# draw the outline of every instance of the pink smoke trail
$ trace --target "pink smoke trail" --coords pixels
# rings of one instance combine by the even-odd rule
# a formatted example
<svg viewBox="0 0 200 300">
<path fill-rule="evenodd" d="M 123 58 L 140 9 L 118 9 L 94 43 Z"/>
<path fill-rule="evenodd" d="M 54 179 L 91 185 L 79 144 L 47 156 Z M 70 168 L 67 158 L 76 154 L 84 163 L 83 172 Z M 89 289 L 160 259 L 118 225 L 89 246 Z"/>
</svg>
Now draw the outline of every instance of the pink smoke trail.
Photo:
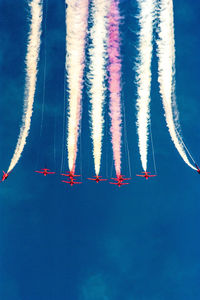
<svg viewBox="0 0 200 300">
<path fill-rule="evenodd" d="M 109 57 L 109 65 L 108 69 L 110 74 L 109 82 L 110 102 L 111 130 L 110 128 L 114 160 L 116 174 L 118 177 L 121 173 L 121 137 L 122 135 L 121 130 L 121 126 L 122 120 L 120 99 L 121 89 L 120 81 L 121 75 L 121 69 L 120 48 L 120 44 L 119 27 L 120 17 L 118 5 L 119 5 L 119 0 L 111 0 L 110 10 L 108 19 L 109 23 L 108 55 Z"/>
</svg>

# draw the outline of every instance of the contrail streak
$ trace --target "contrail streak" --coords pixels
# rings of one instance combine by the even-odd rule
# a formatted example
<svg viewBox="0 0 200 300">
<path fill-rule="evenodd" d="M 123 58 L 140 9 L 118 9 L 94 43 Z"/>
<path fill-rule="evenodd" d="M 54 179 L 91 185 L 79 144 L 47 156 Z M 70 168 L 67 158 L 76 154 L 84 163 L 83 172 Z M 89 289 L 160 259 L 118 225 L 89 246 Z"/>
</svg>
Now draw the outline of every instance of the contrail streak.
<svg viewBox="0 0 200 300">
<path fill-rule="evenodd" d="M 107 56 L 106 52 L 107 48 L 107 24 L 108 6 L 109 0 L 94 0 L 92 4 L 92 19 L 93 25 L 90 31 L 91 41 L 92 39 L 92 44 L 89 50 L 90 59 L 89 74 L 88 76 L 90 85 L 90 96 L 91 110 L 90 114 L 91 118 L 91 133 L 93 144 L 93 152 L 95 171 L 96 175 L 99 175 L 101 162 L 102 148 L 103 126 L 104 122 L 103 111 L 105 95 L 106 60 Z"/>
<path fill-rule="evenodd" d="M 155 0 L 138 0 L 139 8 L 139 23 L 140 27 L 139 34 L 139 39 L 138 54 L 136 66 L 137 100 L 136 104 L 137 112 L 137 128 L 139 148 L 142 166 L 144 171 L 148 170 L 147 169 L 148 141 L 149 135 L 150 107 L 149 109 L 150 100 L 151 78 L 151 67 L 152 53 L 153 45 L 152 47 L 153 31 L 153 26 L 155 6 Z"/>
<path fill-rule="evenodd" d="M 25 87 L 24 104 L 22 122 L 18 139 L 15 151 L 10 164 L 8 171 L 9 172 L 14 168 L 20 158 L 22 153 L 30 130 L 31 120 L 33 109 L 34 98 L 36 85 L 37 75 L 38 69 L 37 71 L 37 66 L 39 58 L 40 43 L 41 31 L 42 13 L 43 1 L 41 0 L 34 0 L 29 3 L 31 12 L 30 25 L 30 29 L 28 38 L 27 53 L 25 63 L 26 61 L 26 80 Z"/>
<path fill-rule="evenodd" d="M 159 17 L 158 33 L 159 37 L 157 42 L 158 48 L 158 72 L 159 76 L 158 80 L 160 85 L 160 91 L 164 108 L 166 121 L 169 131 L 172 140 L 181 157 L 182 157 L 186 164 L 188 164 L 192 169 L 197 170 L 189 161 L 186 153 L 187 149 L 185 149 L 183 141 L 179 131 L 178 112 L 176 105 L 175 94 L 175 50 L 174 27 L 173 4 L 173 0 L 160 0 Z"/>
<path fill-rule="evenodd" d="M 119 4 L 119 0 L 111 0 L 110 10 L 109 15 L 109 37 L 108 46 L 109 64 L 109 68 L 108 66 L 110 76 L 109 80 L 110 102 L 111 129 L 111 136 L 113 152 L 116 174 L 118 177 L 121 173 L 121 135 L 122 137 L 121 128 L 122 121 L 121 106 L 121 86 L 120 82 L 121 76 L 121 70 L 120 47 L 120 43 L 119 24 L 120 20 L 119 7 L 118 9 Z"/>
<path fill-rule="evenodd" d="M 68 163 L 70 171 L 75 171 L 75 166 L 77 154 L 77 146 L 80 126 L 81 112 L 81 103 L 83 82 L 83 78 L 85 54 L 85 39 L 87 31 L 88 10 L 89 0 L 66 0 L 67 7 L 66 10 L 66 28 L 67 26 L 66 35 L 66 67 L 68 86 L 69 97 L 68 122 L 67 128 L 68 132 L 67 144 L 68 154 Z"/>
</svg>

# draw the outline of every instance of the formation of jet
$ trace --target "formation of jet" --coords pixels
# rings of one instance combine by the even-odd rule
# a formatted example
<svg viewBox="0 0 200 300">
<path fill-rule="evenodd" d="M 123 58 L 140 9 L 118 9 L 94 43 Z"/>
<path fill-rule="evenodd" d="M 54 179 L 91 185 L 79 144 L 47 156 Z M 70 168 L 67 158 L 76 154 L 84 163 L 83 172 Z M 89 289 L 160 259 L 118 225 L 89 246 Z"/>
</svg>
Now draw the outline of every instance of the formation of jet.
<svg viewBox="0 0 200 300">
<path fill-rule="evenodd" d="M 102 176 L 97 175 L 92 177 L 95 177 L 93 178 L 88 178 L 88 180 L 96 181 L 98 183 L 101 181 L 107 181 L 107 179 L 102 179 Z"/>
<path fill-rule="evenodd" d="M 120 175 L 115 178 L 110 178 L 113 180 L 118 182 L 110 182 L 110 184 L 117 185 L 119 187 L 121 187 L 123 185 L 127 185 L 130 183 L 126 183 L 122 181 L 130 180 L 132 178 L 125 178 L 124 175 Z"/>
<path fill-rule="evenodd" d="M 40 170 L 42 171 L 34 171 L 37 173 L 44 174 L 42 175 L 47 176 L 49 174 L 55 174 L 55 172 L 50 172 L 50 170 L 46 168 L 42 169 Z"/>
<path fill-rule="evenodd" d="M 3 171 L 3 174 L 1 182 L 5 181 L 8 177 L 10 173 L 7 173 Z"/>
<path fill-rule="evenodd" d="M 69 184 L 72 186 L 75 184 L 80 184 L 83 182 L 78 182 L 74 181 L 76 180 L 76 177 L 80 177 L 82 175 L 78 175 L 71 171 L 69 173 L 69 171 L 66 173 L 60 174 L 63 176 L 69 177 L 70 181 L 61 180 L 63 181 L 62 182 Z"/>
<path fill-rule="evenodd" d="M 82 175 L 78 175 L 71 171 L 69 171 L 66 173 L 60 174 L 63 176 L 69 177 L 69 181 L 65 181 L 63 179 L 62 182 L 69 184 L 72 186 L 75 184 L 80 184 L 83 182 L 76 182 L 76 177 L 80 177 Z M 127 185 L 130 183 L 124 181 L 130 180 L 132 178 L 125 178 L 125 176 L 120 174 L 120 175 L 115 178 L 110 178 L 115 181 L 117 182 L 109 182 L 110 184 L 119 186 L 120 187 L 123 185 Z M 146 172 L 142 172 L 142 174 L 136 174 L 136 176 L 145 178 L 147 180 L 151 177 L 155 177 L 158 175 L 151 175 L 150 172 L 144 171 Z M 51 172 L 50 169 L 45 168 L 38 171 L 34 171 L 37 173 L 44 174 L 42 175 L 46 176 L 49 174 L 55 174 L 55 172 Z M 87 178 L 88 180 L 95 181 L 98 183 L 101 181 L 107 181 L 107 179 L 103 179 L 102 176 L 96 175 L 97 176 L 93 176 L 93 178 Z M 8 177 L 10 173 L 10 172 L 7 173 L 3 171 L 3 175 L 1 181 L 1 182 L 5 181 Z M 200 169 L 198 165 L 196 163 L 195 165 L 197 169 L 196 170 L 200 175 Z"/>
<path fill-rule="evenodd" d="M 144 177 L 147 181 L 149 179 L 147 178 L 158 176 L 156 175 L 150 175 L 150 172 L 144 171 L 146 172 L 141 172 L 145 174 L 141 175 L 136 174 L 136 176 L 140 177 Z"/>
</svg>

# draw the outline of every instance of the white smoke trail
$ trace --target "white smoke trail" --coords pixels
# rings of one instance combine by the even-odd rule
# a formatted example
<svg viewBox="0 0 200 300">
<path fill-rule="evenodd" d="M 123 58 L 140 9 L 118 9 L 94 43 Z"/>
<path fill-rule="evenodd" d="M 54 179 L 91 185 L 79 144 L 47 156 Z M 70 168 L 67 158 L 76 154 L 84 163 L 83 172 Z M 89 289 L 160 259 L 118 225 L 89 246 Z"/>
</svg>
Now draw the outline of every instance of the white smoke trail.
<svg viewBox="0 0 200 300">
<path fill-rule="evenodd" d="M 147 159 L 149 130 L 150 108 L 149 110 L 150 99 L 151 77 L 151 67 L 152 51 L 153 47 L 152 45 L 153 31 L 153 27 L 154 15 L 155 7 L 154 0 L 138 0 L 139 8 L 139 22 L 140 28 L 139 35 L 139 39 L 138 56 L 136 66 L 137 97 L 138 95 L 136 104 L 137 112 L 137 130 L 139 141 L 139 149 L 143 170 L 146 171 L 147 169 Z"/>
<path fill-rule="evenodd" d="M 29 133 L 33 108 L 34 98 L 36 85 L 37 75 L 37 66 L 39 57 L 40 43 L 41 30 L 42 14 L 42 10 L 43 4 L 42 0 L 34 0 L 29 3 L 31 14 L 31 18 L 30 29 L 28 39 L 27 51 L 26 60 L 26 79 L 25 88 L 24 103 L 22 123 L 18 140 L 15 151 L 10 164 L 8 171 L 9 172 L 14 168 L 20 158 L 24 148 Z"/>
<path fill-rule="evenodd" d="M 91 28 L 90 32 L 92 44 L 89 50 L 90 60 L 90 65 L 89 67 L 90 71 L 88 76 L 90 84 L 90 93 L 91 113 L 90 111 L 91 119 L 91 133 L 93 144 L 93 153 L 95 170 L 95 174 L 99 176 L 100 169 L 102 149 L 103 125 L 104 124 L 103 111 L 104 102 L 105 94 L 105 85 L 106 67 L 105 67 L 107 55 L 106 53 L 107 47 L 107 19 L 109 3 L 109 0 L 94 0 L 92 4 L 92 19 L 93 25 Z"/>
<path fill-rule="evenodd" d="M 172 141 L 173 141 L 176 148 L 183 159 L 192 169 L 196 170 L 196 168 L 192 165 L 188 159 L 185 149 L 183 141 L 179 131 L 178 113 L 175 98 L 175 48 L 174 27 L 173 4 L 173 0 L 160 0 L 159 15 L 158 33 L 159 37 L 157 42 L 158 48 L 158 72 L 159 76 L 158 80 L 160 85 L 160 91 L 164 108 L 166 121 Z"/>
<path fill-rule="evenodd" d="M 109 109 L 110 107 L 111 127 L 110 131 L 111 133 L 111 140 L 112 144 L 113 154 L 115 169 L 117 177 L 121 176 L 121 151 L 122 135 L 121 128 L 122 124 L 121 103 L 121 66 L 120 43 L 120 33 L 119 29 L 120 23 L 119 0 L 111 0 L 111 4 L 109 14 L 109 31 L 108 48 L 109 64 L 108 68 L 109 72 L 109 82 L 110 100 Z"/>
<path fill-rule="evenodd" d="M 68 126 L 67 124 L 68 134 L 67 142 L 68 156 L 68 163 L 70 171 L 75 171 L 75 166 L 77 154 L 77 147 L 79 131 L 81 115 L 81 102 L 83 81 L 83 77 L 85 53 L 85 39 L 87 31 L 87 27 L 88 11 L 89 0 L 66 0 L 67 7 L 66 10 L 66 51 L 67 49 L 66 58 L 66 68 L 68 85 L 69 95 Z"/>
</svg>

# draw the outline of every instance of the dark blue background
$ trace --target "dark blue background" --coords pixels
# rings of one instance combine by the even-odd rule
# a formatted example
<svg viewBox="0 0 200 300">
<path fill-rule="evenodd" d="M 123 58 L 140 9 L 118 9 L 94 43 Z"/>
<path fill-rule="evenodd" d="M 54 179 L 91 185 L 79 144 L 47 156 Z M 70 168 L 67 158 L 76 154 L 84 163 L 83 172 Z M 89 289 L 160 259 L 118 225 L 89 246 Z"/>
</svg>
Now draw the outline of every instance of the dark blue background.
<svg viewBox="0 0 200 300">
<path fill-rule="evenodd" d="M 47 54 L 46 58 L 47 68 L 44 119 L 42 131 L 40 131 L 43 91 L 44 53 L 44 33 L 42 39 L 38 77 L 31 131 L 22 157 L 7 181 L 0 185 L 0 299 L 5 300 L 129 300 L 200 300 L 200 223 L 199 216 L 200 208 L 199 175 L 184 164 L 171 141 L 166 126 L 157 81 L 157 60 L 154 48 L 152 90 L 152 129 L 154 140 L 158 177 L 148 181 L 136 178 L 135 174 L 141 171 L 135 124 L 135 103 L 136 95 L 134 65 L 135 61 L 138 24 L 135 17 L 138 12 L 136 0 L 121 1 L 121 14 L 124 19 L 121 25 L 122 39 L 123 72 L 122 77 L 123 85 L 122 100 L 125 104 L 127 137 L 130 151 L 132 180 L 129 186 L 118 189 L 106 183 L 98 184 L 86 181 L 87 177 L 93 175 L 93 161 L 88 116 L 88 98 L 86 84 L 83 93 L 83 116 L 81 138 L 77 163 L 77 172 L 81 172 L 83 184 L 72 188 L 61 183 L 59 174 L 61 165 L 63 118 L 65 43 L 65 6 L 64 1 L 49 0 L 47 20 L 46 45 Z M 26 0 L 0 0 L 0 95 L 1 99 L 0 138 L 0 169 L 7 169 L 17 141 L 22 113 L 25 76 L 24 65 L 28 27 L 27 17 L 29 13 Z M 176 91 L 182 129 L 184 140 L 198 162 L 200 162 L 199 148 L 200 144 L 199 103 L 200 37 L 199 33 L 200 5 L 199 0 L 174 0 L 176 47 Z M 102 175 L 110 177 L 112 172 L 112 155 L 110 143 L 110 136 L 108 130 L 104 138 L 102 166 Z M 34 173 L 35 168 L 42 168 L 45 164 L 50 168 L 56 170 L 57 175 L 45 178 Z M 129 176 L 127 157 L 126 140 L 123 135 L 123 173 Z M 149 147 L 149 170 L 153 172 L 152 151 Z M 106 127 L 110 119 L 106 116 Z M 66 167 L 66 151 L 64 162 Z"/>
</svg>

